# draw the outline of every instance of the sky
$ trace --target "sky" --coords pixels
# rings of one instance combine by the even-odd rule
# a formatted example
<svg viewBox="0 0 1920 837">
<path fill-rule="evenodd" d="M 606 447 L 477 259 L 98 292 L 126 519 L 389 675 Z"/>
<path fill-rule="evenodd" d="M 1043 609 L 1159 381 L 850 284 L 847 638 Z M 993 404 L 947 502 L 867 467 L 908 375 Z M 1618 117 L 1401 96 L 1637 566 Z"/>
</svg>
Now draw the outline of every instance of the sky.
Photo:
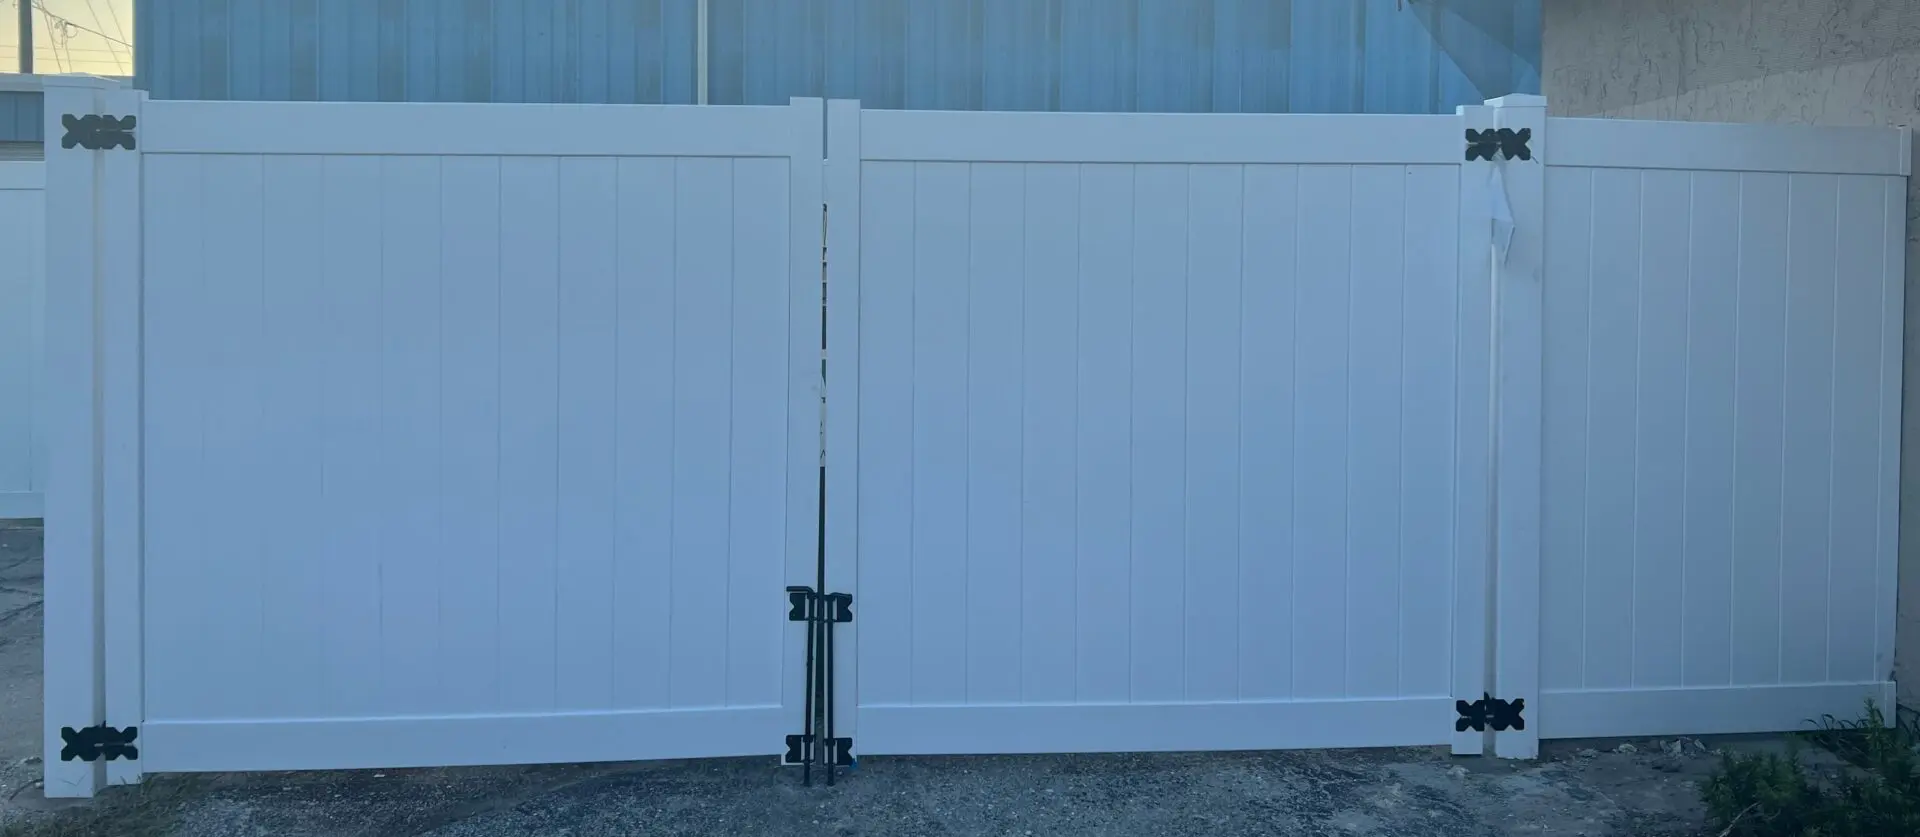
<svg viewBox="0 0 1920 837">
<path fill-rule="evenodd" d="M 0 72 L 19 72 L 19 35 L 17 22 L 20 2 L 31 2 L 34 9 L 35 71 L 42 73 L 75 72 L 127 76 L 132 75 L 133 0 L 0 0 Z"/>
</svg>

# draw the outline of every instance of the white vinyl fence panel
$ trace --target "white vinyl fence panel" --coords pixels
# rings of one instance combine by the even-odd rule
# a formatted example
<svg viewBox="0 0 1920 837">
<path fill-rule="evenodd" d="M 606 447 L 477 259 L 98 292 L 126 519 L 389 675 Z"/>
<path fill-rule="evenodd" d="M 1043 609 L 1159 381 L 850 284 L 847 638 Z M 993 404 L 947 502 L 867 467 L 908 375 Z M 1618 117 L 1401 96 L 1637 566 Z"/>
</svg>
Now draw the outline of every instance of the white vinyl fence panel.
<svg viewBox="0 0 1920 837">
<path fill-rule="evenodd" d="M 1530 757 L 1543 737 L 1773 731 L 1892 698 L 1906 132 L 1547 119 L 1540 97 L 1509 97 L 1450 116 L 1152 115 L 862 111 L 856 102 L 720 107 L 155 102 L 99 79 L 49 80 L 49 115 L 138 116 L 138 149 L 51 148 L 46 170 L 47 383 L 46 792 L 71 797 L 158 771 L 348 768 L 775 754 L 816 707 L 857 754 L 1190 750 L 1449 744 L 1454 752 Z M 819 583 L 856 613 L 813 665 L 785 588 Z M 61 761 L 63 727 L 138 728 L 138 760 Z M 34 485 L 31 408 L 0 414 L 0 476 Z M 36 331 L 9 304 L 0 373 L 32 390 Z M 1463 160 L 1463 131 L 1508 129 L 1498 159 Z M 1469 728 L 1481 698 L 1521 711 L 1525 727 Z M 30 216 L 32 189 L 0 188 L 0 214 Z M 36 253 L 31 226 L 5 224 L 0 246 Z"/>
<path fill-rule="evenodd" d="M 107 581 L 139 585 L 140 619 L 108 626 L 108 648 L 138 648 L 139 685 L 109 707 L 137 702 L 142 771 L 289 769 L 775 754 L 801 716 L 800 629 L 786 621 L 785 586 L 813 581 L 817 497 L 821 102 L 782 107 L 711 109 L 145 103 L 140 119 L 140 338 L 139 489 L 144 525 L 135 577 Z"/>
<path fill-rule="evenodd" d="M 1699 733 L 1793 728 L 1823 713 L 1855 715 L 1866 698 L 1891 703 L 1906 186 L 1898 132 L 1864 129 L 1803 129 L 1555 119 L 1548 173 L 1541 726 L 1547 737 Z"/>
<path fill-rule="evenodd" d="M 1230 117 L 1195 126 L 1189 117 L 847 112 L 831 123 L 831 229 L 857 226 L 857 267 L 834 272 L 831 317 L 855 320 L 833 334 L 829 412 L 858 430 L 829 442 L 829 500 L 858 521 L 832 555 L 857 567 L 857 739 L 864 753 L 1216 749 L 1449 742 L 1456 695 L 1479 695 L 1477 662 L 1484 654 L 1477 567 L 1485 559 L 1486 281 L 1482 224 L 1477 275 L 1463 276 L 1458 120 L 1452 117 Z M 1338 156 L 1342 143 L 1378 130 L 1393 139 Z M 1180 142 L 1185 130 L 1205 131 L 1208 143 Z"/>
<path fill-rule="evenodd" d="M 43 374 L 44 244 L 43 164 L 37 162 L 0 162 L 0 518 L 40 518 L 46 471 L 39 402 Z"/>
</svg>

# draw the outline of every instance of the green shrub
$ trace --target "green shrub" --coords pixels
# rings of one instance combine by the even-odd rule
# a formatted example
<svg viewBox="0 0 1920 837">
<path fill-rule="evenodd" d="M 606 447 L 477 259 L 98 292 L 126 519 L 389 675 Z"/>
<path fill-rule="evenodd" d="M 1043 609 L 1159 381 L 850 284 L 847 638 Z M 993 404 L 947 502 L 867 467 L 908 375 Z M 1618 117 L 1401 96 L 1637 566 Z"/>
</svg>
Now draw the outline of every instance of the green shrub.
<svg viewBox="0 0 1920 837">
<path fill-rule="evenodd" d="M 1724 755 L 1717 771 L 1702 788 L 1713 834 L 1728 837 L 1909 837 L 1920 834 L 1920 748 L 1920 724 L 1889 726 L 1880 710 L 1869 701 L 1864 719 L 1844 722 L 1828 716 L 1820 721 L 1820 730 L 1809 734 L 1811 740 L 1830 750 L 1854 767 L 1830 778 L 1810 776 L 1795 746 L 1786 754 Z"/>
</svg>

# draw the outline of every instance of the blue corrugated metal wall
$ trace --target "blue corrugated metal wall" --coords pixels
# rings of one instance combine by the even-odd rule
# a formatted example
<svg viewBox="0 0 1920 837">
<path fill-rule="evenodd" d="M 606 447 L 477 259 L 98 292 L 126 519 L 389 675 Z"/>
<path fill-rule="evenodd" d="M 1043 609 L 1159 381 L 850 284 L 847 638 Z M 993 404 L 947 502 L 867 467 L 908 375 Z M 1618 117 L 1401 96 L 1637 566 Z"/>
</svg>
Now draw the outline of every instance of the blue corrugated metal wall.
<svg viewBox="0 0 1920 837">
<path fill-rule="evenodd" d="M 136 83 L 159 98 L 363 101 L 444 101 L 689 103 L 694 101 L 695 14 L 692 0 L 139 0 L 136 6 Z"/>
<path fill-rule="evenodd" d="M 36 92 L 0 91 L 0 142 L 39 141 L 42 137 L 43 108 L 42 95 Z"/>
<path fill-rule="evenodd" d="M 796 94 L 859 98 L 872 107 L 1125 111 L 1432 112 L 1510 92 L 1538 92 L 1539 0 L 1516 0 L 1514 17 L 1521 54 L 1511 58 L 1489 38 L 1485 63 L 1513 70 L 1476 88 L 1400 0 L 710 0 L 710 96 L 712 103 L 779 103 Z M 137 82 L 159 98 L 688 103 L 695 100 L 695 0 L 140 0 L 137 10 Z"/>
</svg>

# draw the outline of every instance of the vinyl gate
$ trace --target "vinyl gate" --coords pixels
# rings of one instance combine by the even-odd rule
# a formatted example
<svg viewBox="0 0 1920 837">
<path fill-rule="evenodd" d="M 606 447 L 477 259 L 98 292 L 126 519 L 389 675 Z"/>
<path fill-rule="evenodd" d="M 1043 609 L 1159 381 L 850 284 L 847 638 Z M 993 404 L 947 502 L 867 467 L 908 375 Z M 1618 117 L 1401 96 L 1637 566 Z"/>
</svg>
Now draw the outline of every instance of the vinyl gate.
<svg viewBox="0 0 1920 837">
<path fill-rule="evenodd" d="M 1460 117 L 1223 116 L 866 111 L 835 101 L 830 118 L 829 558 L 857 600 L 854 734 L 862 753 L 1035 752 L 1446 744 L 1477 753 L 1477 735 L 1454 735 L 1456 696 L 1478 697 L 1484 675 L 1489 281 L 1485 194 L 1463 186 Z"/>
<path fill-rule="evenodd" d="M 130 782 L 139 772 L 544 762 L 780 753 L 802 710 L 800 631 L 779 605 L 784 586 L 813 581 L 817 512 L 821 106 L 713 108 L 143 102 L 138 94 L 49 85 L 50 108 L 139 118 L 135 130 L 82 124 L 67 134 L 93 146 L 137 139 L 138 150 L 53 150 L 55 274 L 98 278 L 56 284 L 51 327 L 57 370 L 76 381 L 99 369 L 100 401 L 73 386 L 60 390 L 61 475 L 99 474 L 101 493 L 54 492 L 49 592 L 82 580 L 84 555 L 100 555 L 105 606 L 105 723 L 138 729 L 138 761 L 110 761 L 109 778 Z M 49 706 L 61 706 L 60 631 L 85 628 L 49 616 Z M 84 790 L 83 762 L 48 762 Z M 80 318 L 99 305 L 98 336 Z M 100 515 L 103 532 L 71 524 Z M 96 422 L 104 447 L 86 444 Z"/>
<path fill-rule="evenodd" d="M 56 478 L 48 509 L 48 791 L 71 796 L 159 771 L 513 763 L 781 753 L 830 696 L 834 735 L 857 754 L 1164 750 L 1444 744 L 1461 753 L 1531 756 L 1540 736 L 1781 729 L 1889 692 L 1890 631 L 1897 422 L 1904 131 L 1652 125 L 1623 140 L 1612 123 L 1546 119 L 1538 97 L 1512 97 L 1449 116 L 1236 116 L 899 112 L 814 100 L 750 108 L 147 102 L 139 92 L 50 81 L 50 125 L 71 114 L 74 148 L 49 148 L 50 263 L 60 282 L 50 304 Z M 1836 230 L 1826 249 L 1746 250 L 1729 274 L 1719 204 L 1727 174 L 1744 165 L 1813 196 L 1789 228 Z M 1771 462 L 1780 450 L 1800 475 L 1831 453 L 1824 479 L 1766 483 L 1826 512 L 1775 553 L 1714 552 L 1720 525 L 1765 513 L 1728 475 Z M 804 626 L 787 618 L 794 585 L 851 597 L 854 620 L 836 627 L 831 688 L 812 689 Z M 1750 622 L 1773 627 L 1781 671 L 1725 675 L 1704 662 L 1753 641 L 1715 639 Z M 1764 408 L 1840 363 L 1818 433 L 1796 407 L 1777 431 Z M 1672 602 L 1681 602 L 1681 679 L 1656 662 Z M 110 744 L 136 728 L 137 759 L 61 760 L 63 727 L 84 755 L 127 756 Z M 1663 505 L 1675 461 L 1686 479 L 1679 542 Z M 1816 601 L 1826 619 L 1819 674 L 1802 652 Z M 1812 531 L 1827 537 L 1831 585 L 1813 589 Z M 1777 620 L 1740 584 L 1770 572 Z M 1873 599 L 1871 623 L 1837 608 L 1842 592 Z M 1741 335 L 1727 349 L 1727 288 Z"/>
</svg>

